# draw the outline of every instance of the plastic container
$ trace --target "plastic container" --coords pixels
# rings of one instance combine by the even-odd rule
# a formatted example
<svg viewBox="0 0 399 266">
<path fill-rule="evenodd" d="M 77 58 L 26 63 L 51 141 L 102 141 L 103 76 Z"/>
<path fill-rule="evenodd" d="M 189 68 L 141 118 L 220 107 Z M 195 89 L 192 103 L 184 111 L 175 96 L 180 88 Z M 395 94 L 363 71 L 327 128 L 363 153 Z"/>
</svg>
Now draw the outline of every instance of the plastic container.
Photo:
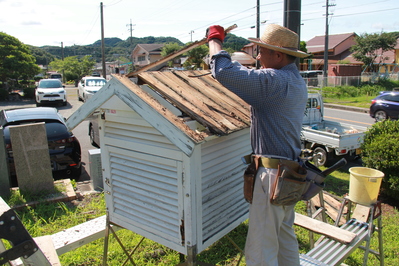
<svg viewBox="0 0 399 266">
<path fill-rule="evenodd" d="M 364 205 L 368 206 L 376 202 L 377 200 L 382 179 L 384 177 L 384 173 L 378 170 L 370 168 L 364 167 L 351 167 L 349 170 L 350 174 L 349 195 L 349 199 L 354 202 Z"/>
</svg>

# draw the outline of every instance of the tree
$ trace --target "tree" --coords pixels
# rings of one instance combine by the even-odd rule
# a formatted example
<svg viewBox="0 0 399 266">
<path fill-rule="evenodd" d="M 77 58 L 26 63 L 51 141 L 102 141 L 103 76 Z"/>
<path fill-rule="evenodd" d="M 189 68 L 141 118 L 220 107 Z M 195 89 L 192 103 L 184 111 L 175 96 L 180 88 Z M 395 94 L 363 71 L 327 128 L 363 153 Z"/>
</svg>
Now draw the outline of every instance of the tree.
<svg viewBox="0 0 399 266">
<path fill-rule="evenodd" d="M 184 64 L 184 67 L 187 69 L 196 69 L 201 68 L 201 64 L 205 61 L 203 59 L 208 55 L 209 51 L 209 49 L 207 45 L 202 45 L 195 48 L 194 48 L 187 52 L 188 58 Z"/>
<path fill-rule="evenodd" d="M 164 45 L 161 52 L 161 56 L 164 57 L 177 51 L 181 49 L 182 48 L 178 43 L 174 42 L 172 43 L 168 43 Z M 177 58 L 180 58 L 180 56 L 177 56 L 177 57 L 167 63 L 169 67 L 173 67 L 173 60 Z"/>
<path fill-rule="evenodd" d="M 68 80 L 75 80 L 75 86 L 77 86 L 79 80 L 83 77 L 91 73 L 94 66 L 96 62 L 89 56 L 85 56 L 80 59 L 76 56 L 65 57 L 63 60 L 56 59 L 49 64 L 49 68 L 56 71 L 60 72 L 64 72 L 64 73 Z"/>
<path fill-rule="evenodd" d="M 36 64 L 41 65 L 47 66 L 49 63 L 55 59 L 53 55 L 42 49 L 38 47 L 32 46 L 29 45 L 29 47 L 33 56 L 36 58 Z"/>
<path fill-rule="evenodd" d="M 306 42 L 304 41 L 300 41 L 299 46 L 299 50 L 303 52 L 308 53 L 306 45 Z M 305 58 L 300 58 L 300 63 L 304 63 L 306 59 Z M 311 56 L 307 58 L 308 59 L 313 57 L 313 55 L 311 55 Z"/>
<path fill-rule="evenodd" d="M 229 33 L 228 33 L 225 38 L 224 42 L 223 43 L 223 49 L 227 49 L 230 48 L 234 51 L 239 51 L 246 45 L 250 43 L 250 41 L 244 38 L 236 36 L 236 35 Z"/>
<path fill-rule="evenodd" d="M 31 55 L 31 53 L 28 46 L 22 43 L 16 38 L 0 31 L 0 80 L 5 88 L 5 84 L 10 81 L 17 84 L 19 80 L 23 80 L 32 79 L 36 74 L 40 73 L 40 69 L 35 63 L 35 57 Z"/>
<path fill-rule="evenodd" d="M 386 58 L 382 56 L 385 51 L 393 50 L 395 45 L 396 45 L 397 39 L 396 35 L 391 33 L 379 33 L 369 34 L 365 33 L 355 38 L 356 44 L 352 46 L 351 50 L 355 59 L 364 63 L 365 67 L 370 67 L 372 73 L 377 71 L 378 67 L 375 63 L 380 64 L 384 62 Z M 379 61 L 377 60 L 379 57 Z"/>
</svg>

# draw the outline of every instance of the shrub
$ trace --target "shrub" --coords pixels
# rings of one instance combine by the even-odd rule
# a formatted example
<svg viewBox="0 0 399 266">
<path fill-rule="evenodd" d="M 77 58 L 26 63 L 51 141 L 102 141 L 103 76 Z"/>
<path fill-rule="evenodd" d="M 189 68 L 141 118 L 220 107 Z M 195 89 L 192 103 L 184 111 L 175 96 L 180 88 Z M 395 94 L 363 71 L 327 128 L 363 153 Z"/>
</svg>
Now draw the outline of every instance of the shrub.
<svg viewBox="0 0 399 266">
<path fill-rule="evenodd" d="M 24 98 L 34 99 L 35 97 L 35 87 L 27 87 L 29 88 L 24 88 L 23 92 L 24 94 Z"/>
<path fill-rule="evenodd" d="M 398 156 L 399 152 L 399 121 L 386 120 L 375 124 L 366 132 L 362 146 L 362 158 L 364 166 L 382 171 L 385 175 L 381 187 L 381 193 L 394 199 L 399 200 L 399 160 Z"/>
<path fill-rule="evenodd" d="M 9 94 L 7 90 L 6 89 L 0 88 L 0 101 L 5 101 L 8 97 Z"/>
</svg>

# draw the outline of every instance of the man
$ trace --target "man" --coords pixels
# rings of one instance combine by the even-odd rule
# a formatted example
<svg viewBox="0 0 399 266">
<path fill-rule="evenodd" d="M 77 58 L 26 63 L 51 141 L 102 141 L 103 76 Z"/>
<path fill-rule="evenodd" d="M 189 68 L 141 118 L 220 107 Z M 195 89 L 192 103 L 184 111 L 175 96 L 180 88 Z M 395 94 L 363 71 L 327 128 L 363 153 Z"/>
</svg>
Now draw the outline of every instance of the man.
<svg viewBox="0 0 399 266">
<path fill-rule="evenodd" d="M 294 209 L 295 204 L 288 206 L 277 206 L 270 203 L 270 195 L 272 187 L 277 176 L 277 167 L 279 159 L 297 160 L 301 152 L 300 135 L 307 97 L 307 90 L 306 85 L 295 64 L 296 57 L 306 57 L 310 55 L 298 50 L 298 35 L 286 28 L 275 24 L 270 24 L 266 28 L 264 33 L 260 39 L 250 38 L 248 39 L 259 47 L 258 59 L 263 69 L 256 70 L 247 68 L 231 61 L 230 55 L 221 49 L 224 38 L 224 29 L 220 26 L 212 26 L 206 31 L 210 50 L 212 75 L 223 85 L 248 103 L 251 107 L 251 143 L 254 154 L 261 155 L 261 163 L 256 176 L 252 202 L 249 213 L 249 227 L 245 249 L 246 262 L 248 266 L 295 266 L 299 265 L 299 258 L 298 245 L 293 226 L 295 214 Z"/>
</svg>

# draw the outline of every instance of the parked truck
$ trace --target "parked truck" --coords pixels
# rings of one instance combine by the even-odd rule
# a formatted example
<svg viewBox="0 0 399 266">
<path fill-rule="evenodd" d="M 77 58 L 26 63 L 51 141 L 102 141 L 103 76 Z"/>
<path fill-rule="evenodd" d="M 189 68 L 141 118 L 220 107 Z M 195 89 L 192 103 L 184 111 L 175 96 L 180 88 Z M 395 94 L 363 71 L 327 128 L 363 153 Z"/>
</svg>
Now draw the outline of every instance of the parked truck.
<svg viewBox="0 0 399 266">
<path fill-rule="evenodd" d="M 318 93 L 309 93 L 307 105 L 303 121 L 303 125 L 301 135 L 302 149 L 312 150 L 313 160 L 318 166 L 327 166 L 331 165 L 343 157 L 350 159 L 354 159 L 361 154 L 360 147 L 363 141 L 364 135 L 367 128 L 365 127 L 332 121 L 324 120 L 324 109 L 322 96 Z"/>
</svg>

